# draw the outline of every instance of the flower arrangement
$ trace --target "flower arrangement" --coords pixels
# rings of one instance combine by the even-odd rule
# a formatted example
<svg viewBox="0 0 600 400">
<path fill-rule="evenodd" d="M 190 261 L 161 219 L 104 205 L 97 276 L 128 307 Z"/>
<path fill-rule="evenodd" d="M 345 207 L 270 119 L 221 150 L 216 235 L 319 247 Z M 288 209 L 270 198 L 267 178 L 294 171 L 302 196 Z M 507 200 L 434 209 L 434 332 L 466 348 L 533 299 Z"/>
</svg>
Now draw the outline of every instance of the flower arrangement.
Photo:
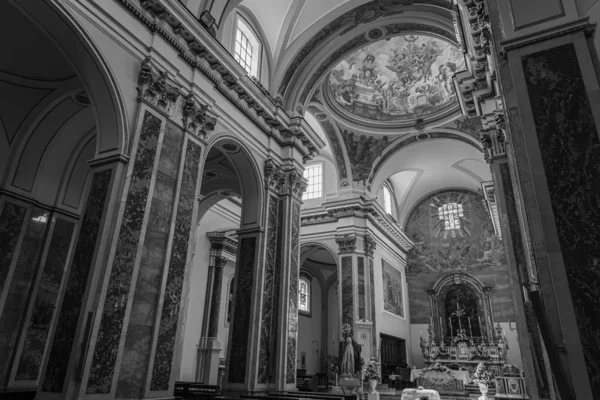
<svg viewBox="0 0 600 400">
<path fill-rule="evenodd" d="M 333 355 L 327 354 L 324 358 L 323 363 L 323 367 L 324 369 L 329 371 L 334 374 L 338 374 L 338 357 Z"/>
<path fill-rule="evenodd" d="M 364 378 L 369 381 L 374 380 L 380 380 L 380 378 L 376 362 L 374 361 L 370 361 L 367 367 L 364 371 Z"/>
<path fill-rule="evenodd" d="M 487 385 L 493 378 L 491 374 L 486 370 L 485 366 L 481 361 L 477 366 L 476 370 L 472 376 L 472 378 L 475 383 L 481 384 L 485 384 Z"/>
</svg>

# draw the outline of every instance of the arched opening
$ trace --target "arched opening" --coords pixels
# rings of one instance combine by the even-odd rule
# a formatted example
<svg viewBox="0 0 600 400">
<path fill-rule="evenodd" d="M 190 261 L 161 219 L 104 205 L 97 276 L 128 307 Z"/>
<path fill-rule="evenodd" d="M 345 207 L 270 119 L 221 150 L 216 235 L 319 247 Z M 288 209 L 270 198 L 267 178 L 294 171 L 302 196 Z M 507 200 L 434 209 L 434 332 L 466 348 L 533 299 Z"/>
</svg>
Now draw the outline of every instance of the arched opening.
<svg viewBox="0 0 600 400">
<path fill-rule="evenodd" d="M 240 257 L 238 230 L 256 227 L 259 223 L 262 185 L 254 161 L 241 143 L 225 137 L 212 144 L 205 156 L 203 168 L 198 219 L 196 231 L 196 248 L 190 271 L 188 304 L 183 342 L 183 350 L 179 380 L 199 382 L 212 385 L 225 385 L 224 378 L 227 368 L 232 338 L 238 333 L 247 334 L 247 330 L 239 329 L 235 333 L 236 318 L 243 320 L 245 311 L 235 310 Z"/>
<path fill-rule="evenodd" d="M 445 311 L 446 318 L 448 321 L 446 332 L 446 337 L 454 337 L 459 333 L 473 337 L 481 337 L 481 314 L 478 308 L 477 297 L 475 293 L 467 285 L 457 284 L 449 288 L 444 299 Z"/>
<path fill-rule="evenodd" d="M 81 259 L 92 260 L 96 241 L 95 230 L 83 222 L 87 199 L 95 197 L 91 193 L 95 190 L 98 208 L 95 216 L 99 226 L 104 202 L 115 175 L 105 164 L 96 176 L 87 162 L 105 157 L 106 164 L 127 151 L 127 135 L 123 108 L 116 87 L 104 61 L 87 34 L 60 2 L 43 2 L 34 4 L 8 1 L 0 4 L 0 46 L 11 56 L 0 59 L 0 224 L 3 228 L 0 240 L 12 250 L 0 267 L 3 292 L 0 301 L 0 329 L 3 339 L 0 350 L 4 356 L 0 362 L 0 390 L 18 387 L 22 390 L 34 390 L 43 383 L 48 391 L 60 392 L 68 379 L 68 363 L 78 335 L 79 318 L 85 311 L 87 296 L 93 298 L 97 289 L 91 285 L 90 295 L 85 293 L 91 260 L 87 265 Z M 87 251 L 75 250 L 79 236 L 89 239 Z M 51 357 L 56 362 L 43 377 L 43 363 Z M 81 290 L 72 291 L 73 285 L 80 285 Z M 23 30 L 16 41 L 14 33 Z M 61 352 L 52 351 L 60 346 Z M 67 291 L 72 297 L 62 295 Z"/>
<path fill-rule="evenodd" d="M 326 361 L 329 356 L 337 356 L 337 350 L 338 336 L 340 331 L 339 322 L 340 317 L 337 284 L 337 263 L 336 258 L 328 248 L 322 245 L 313 243 L 302 245 L 300 250 L 301 258 L 301 265 L 299 281 L 298 318 L 298 356 L 297 367 L 298 377 L 297 384 L 298 388 L 314 391 L 319 391 L 319 386 L 327 387 L 329 383 L 328 368 Z"/>
</svg>

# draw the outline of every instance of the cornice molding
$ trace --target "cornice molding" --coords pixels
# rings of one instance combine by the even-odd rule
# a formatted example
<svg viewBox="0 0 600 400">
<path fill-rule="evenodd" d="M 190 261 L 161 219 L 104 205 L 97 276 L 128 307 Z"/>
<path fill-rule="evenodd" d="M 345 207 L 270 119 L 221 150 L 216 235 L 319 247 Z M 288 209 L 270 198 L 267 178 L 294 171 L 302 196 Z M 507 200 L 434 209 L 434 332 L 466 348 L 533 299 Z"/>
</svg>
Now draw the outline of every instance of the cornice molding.
<svg viewBox="0 0 600 400">
<path fill-rule="evenodd" d="M 305 162 L 315 156 L 325 144 L 302 117 L 289 115 L 266 90 L 251 79 L 221 44 L 197 21 L 193 21 L 180 4 L 169 0 L 116 0 L 151 31 L 158 34 L 177 50 L 181 59 L 187 63 L 190 67 L 199 71 L 216 86 L 214 88 L 250 119 L 253 123 L 282 147 L 294 147 L 302 154 Z"/>
</svg>

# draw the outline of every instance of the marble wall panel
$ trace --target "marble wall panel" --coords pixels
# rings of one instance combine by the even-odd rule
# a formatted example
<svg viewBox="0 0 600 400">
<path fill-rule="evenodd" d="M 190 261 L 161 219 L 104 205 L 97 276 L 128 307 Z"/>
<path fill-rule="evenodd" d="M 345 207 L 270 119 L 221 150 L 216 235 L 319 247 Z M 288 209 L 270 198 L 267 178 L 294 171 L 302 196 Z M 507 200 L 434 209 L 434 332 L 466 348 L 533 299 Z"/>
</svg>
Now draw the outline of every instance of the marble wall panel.
<svg viewBox="0 0 600 400">
<path fill-rule="evenodd" d="M 111 178 L 112 170 L 109 169 L 94 173 L 90 190 L 82 220 L 77 242 L 66 283 L 62 305 L 58 315 L 58 319 L 42 386 L 42 391 L 49 392 L 62 392 L 80 314 L 89 274 L 97 241 Z"/>
<path fill-rule="evenodd" d="M 186 147 L 182 178 L 171 251 L 164 294 L 164 300 L 161 313 L 150 387 L 151 391 L 164 391 L 169 389 L 174 350 L 185 270 L 188 257 L 192 219 L 196 198 L 196 189 L 202 148 L 194 142 L 189 140 Z"/>
<path fill-rule="evenodd" d="M 15 351 L 18 335 L 26 313 L 28 300 L 38 265 L 44 237 L 48 223 L 49 212 L 33 206 L 27 225 L 24 238 L 20 248 L 16 265 L 8 289 L 4 307 L 0 320 L 0 355 L 4 355 L 0 359 L 0 382 L 4 382 L 9 372 L 10 363 L 12 359 L 11 355 Z"/>
<path fill-rule="evenodd" d="M 494 287 L 491 293 L 495 322 L 514 321 L 514 307 L 508 279 L 508 267 L 506 254 L 502 241 L 495 236 L 494 229 L 490 216 L 484 205 L 482 196 L 474 192 L 459 190 L 445 190 L 429 196 L 419 203 L 408 216 L 405 231 L 415 244 L 407 256 L 406 278 L 408 282 L 410 318 L 413 324 L 427 324 L 431 315 L 430 301 L 426 290 L 431 288 L 441 278 L 453 273 L 466 273 L 482 281 L 484 285 L 489 285 Z M 445 231 L 443 225 L 443 220 L 438 219 L 438 206 L 454 201 L 463 205 L 464 215 L 461 219 L 461 229 Z"/>
<path fill-rule="evenodd" d="M 7 276 L 8 275 L 21 229 L 24 221 L 27 209 L 24 207 L 6 200 L 0 218 L 0 295 L 1 297 Z"/>
<path fill-rule="evenodd" d="M 244 383 L 247 364 L 247 353 L 249 342 L 250 320 L 251 307 L 256 245 L 257 240 L 256 237 L 246 237 L 241 239 L 236 277 L 236 291 L 234 299 L 235 303 L 234 308 L 232 326 L 233 333 L 231 337 L 228 379 L 229 383 Z"/>
<path fill-rule="evenodd" d="M 140 264 L 126 337 L 117 386 L 116 396 L 122 398 L 135 398 L 142 397 L 148 369 L 153 335 L 161 287 L 162 277 L 172 219 L 176 188 L 183 144 L 184 131 L 169 121 L 166 126 L 161 149 L 150 210 L 150 217 L 147 225 Z"/>
<path fill-rule="evenodd" d="M 352 261 L 352 256 L 343 256 L 341 262 L 341 283 L 342 317 L 342 325 L 349 324 L 347 325 L 353 326 L 354 319 L 353 306 L 353 300 Z"/>
<path fill-rule="evenodd" d="M 114 260 L 112 266 L 97 339 L 87 385 L 87 393 L 109 393 L 111 389 L 117 356 L 134 266 L 140 238 L 149 191 L 161 126 L 161 120 L 146 110 L 143 120 L 130 183 L 125 204 L 125 208 L 119 233 Z"/>
<path fill-rule="evenodd" d="M 278 198 L 272 194 L 269 198 L 269 203 L 267 221 L 266 244 L 266 253 L 265 270 L 263 292 L 263 303 L 261 309 L 261 323 L 258 374 L 258 383 L 267 383 L 269 378 L 269 355 L 274 350 L 271 338 L 272 337 L 271 330 L 273 326 L 272 321 L 277 316 L 273 314 L 274 305 L 273 300 L 274 293 L 278 288 L 274 284 L 278 244 L 277 227 L 279 218 L 278 213 Z"/>
<path fill-rule="evenodd" d="M 365 288 L 365 263 L 364 257 L 357 257 L 358 275 L 358 310 L 359 312 L 358 319 L 362 319 L 366 318 L 366 311 Z"/>
<path fill-rule="evenodd" d="M 296 377 L 297 336 L 298 326 L 298 291 L 299 269 L 300 224 L 300 204 L 294 202 L 292 206 L 291 243 L 291 253 L 289 283 L 288 325 L 286 376 L 286 383 L 296 383 Z"/>
<path fill-rule="evenodd" d="M 520 229 L 520 224 L 517 211 L 517 207 L 514 190 L 509 168 L 507 163 L 503 163 L 498 165 L 504 193 L 504 200 L 507 212 L 507 217 L 509 222 L 508 227 L 512 240 L 512 248 L 509 250 L 513 252 L 519 277 L 519 286 L 528 281 L 528 274 L 526 262 L 526 256 Z M 550 394 L 542 350 L 542 343 L 536 319 L 530 304 L 524 301 L 525 311 L 525 318 L 529 337 L 532 344 L 532 350 L 537 376 L 536 382 L 540 396 L 544 398 L 549 398 Z"/>
<path fill-rule="evenodd" d="M 57 218 L 53 229 L 47 254 L 39 287 L 30 324 L 26 329 L 25 339 L 23 349 L 16 373 L 15 380 L 37 380 L 44 354 L 49 331 L 54 317 L 54 312 L 57 302 L 61 283 L 66 266 L 68 253 L 75 226 L 73 222 Z"/>
<path fill-rule="evenodd" d="M 273 316 L 271 320 L 271 347 L 273 350 L 270 355 L 269 365 L 270 383 L 275 383 L 276 379 L 276 372 L 275 374 L 277 352 L 279 337 L 279 325 L 278 316 L 282 306 L 285 307 L 285 305 L 280 305 L 280 290 L 276 289 L 281 287 L 281 283 L 283 271 L 282 265 L 283 249 L 282 243 L 278 243 L 276 251 L 276 257 L 274 273 L 274 290 L 272 302 L 273 302 L 273 308 L 272 312 Z M 279 203 L 278 220 L 277 235 L 278 239 L 283 237 L 283 232 L 285 213 L 285 208 L 286 202 L 280 200 Z"/>
<path fill-rule="evenodd" d="M 375 308 L 375 301 L 374 278 L 374 259 L 370 256 L 368 260 L 369 270 L 369 282 L 370 292 L 371 308 L 370 313 L 371 311 L 372 333 L 372 349 L 377 349 L 377 338 L 376 334 L 377 330 L 377 318 Z"/>
<path fill-rule="evenodd" d="M 573 44 L 568 44 L 525 56 L 522 61 L 527 87 L 536 128 L 537 136 L 562 254 L 566 269 L 584 354 L 594 398 L 600 398 L 600 330 L 600 224 L 600 189 L 600 143 L 585 85 Z"/>
</svg>

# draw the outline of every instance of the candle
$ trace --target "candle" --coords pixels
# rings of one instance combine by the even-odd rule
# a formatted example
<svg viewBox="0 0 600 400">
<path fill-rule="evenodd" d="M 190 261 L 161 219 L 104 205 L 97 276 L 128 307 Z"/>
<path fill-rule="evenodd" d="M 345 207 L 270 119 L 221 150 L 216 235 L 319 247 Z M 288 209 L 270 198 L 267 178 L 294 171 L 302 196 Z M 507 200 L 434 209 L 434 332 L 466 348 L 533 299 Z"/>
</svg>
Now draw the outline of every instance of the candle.
<svg viewBox="0 0 600 400">
<path fill-rule="evenodd" d="M 433 318 L 431 315 L 430 320 L 430 325 L 433 325 Z"/>
<path fill-rule="evenodd" d="M 452 326 L 451 317 L 448 318 L 449 322 L 450 332 L 451 338 L 453 338 L 453 331 Z"/>
<path fill-rule="evenodd" d="M 472 332 L 472 328 L 470 320 L 470 317 L 468 317 L 468 319 L 470 334 L 471 338 L 473 337 Z"/>
<path fill-rule="evenodd" d="M 482 325 L 480 316 L 478 316 L 479 325 L 480 331 L 480 335 L 483 335 L 483 327 Z"/>
</svg>

